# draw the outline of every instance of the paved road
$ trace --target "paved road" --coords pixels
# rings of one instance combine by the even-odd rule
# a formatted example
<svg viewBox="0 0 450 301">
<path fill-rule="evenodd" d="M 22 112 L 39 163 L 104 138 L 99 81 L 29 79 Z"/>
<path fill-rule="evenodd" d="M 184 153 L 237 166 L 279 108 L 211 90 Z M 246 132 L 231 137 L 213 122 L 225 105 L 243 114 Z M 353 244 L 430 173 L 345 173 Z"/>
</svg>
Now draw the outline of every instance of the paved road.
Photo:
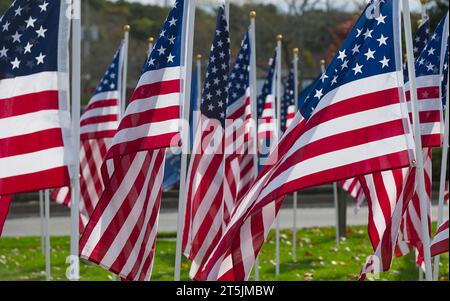
<svg viewBox="0 0 450 301">
<path fill-rule="evenodd" d="M 299 227 L 326 226 L 335 226 L 335 212 L 334 208 L 302 208 L 297 211 L 297 219 Z M 7 219 L 2 236 L 8 237 L 21 236 L 36 236 L 40 235 L 40 221 L 38 217 L 32 217 L 28 218 L 21 218 Z M 63 235 L 69 235 L 70 231 L 70 222 L 69 217 L 54 217 L 50 219 L 50 234 L 54 236 Z M 350 225 L 362 225 L 367 224 L 368 208 L 366 207 L 361 208 L 357 215 L 355 214 L 354 207 L 347 207 L 347 223 Z M 160 214 L 159 227 L 159 231 L 163 232 L 172 231 L 176 231 L 176 219 L 177 217 L 175 212 L 164 212 Z M 284 229 L 292 227 L 292 219 L 293 213 L 292 209 L 281 209 L 279 217 L 280 223 L 280 227 Z M 437 215 L 437 206 L 432 206 L 432 217 L 435 219 Z M 449 207 L 445 205 L 445 211 L 444 216 L 448 217 L 449 211 Z"/>
</svg>

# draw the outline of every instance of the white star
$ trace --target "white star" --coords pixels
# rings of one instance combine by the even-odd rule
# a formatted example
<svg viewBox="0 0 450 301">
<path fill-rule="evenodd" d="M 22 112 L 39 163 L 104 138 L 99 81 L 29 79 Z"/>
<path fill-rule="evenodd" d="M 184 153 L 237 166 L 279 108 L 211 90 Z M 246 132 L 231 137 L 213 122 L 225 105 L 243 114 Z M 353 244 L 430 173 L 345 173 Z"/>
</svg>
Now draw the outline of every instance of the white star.
<svg viewBox="0 0 450 301">
<path fill-rule="evenodd" d="M 28 42 L 24 49 L 24 54 L 29 52 L 30 54 L 31 52 L 31 48 L 34 46 Z"/>
<path fill-rule="evenodd" d="M 208 104 L 208 109 L 209 111 L 213 111 L 214 107 L 211 103 L 209 106 Z"/>
<path fill-rule="evenodd" d="M 435 33 L 431 36 L 431 40 L 435 40 L 437 38 L 437 34 Z"/>
<path fill-rule="evenodd" d="M 333 78 L 331 82 L 331 85 L 333 85 L 337 83 L 337 78 L 339 77 L 335 75 L 334 77 L 333 75 Z"/>
<path fill-rule="evenodd" d="M 38 19 L 34 19 L 30 16 L 28 20 L 24 22 L 28 25 L 25 26 L 27 27 L 25 28 L 32 27 L 34 28 L 34 24 L 37 20 Z"/>
<path fill-rule="evenodd" d="M 390 60 L 391 59 L 387 59 L 384 55 L 383 58 L 383 60 L 379 61 L 382 65 L 382 68 L 387 67 L 389 67 L 389 64 L 388 64 Z"/>
<path fill-rule="evenodd" d="M 47 7 L 49 3 L 48 4 L 45 0 L 44 3 L 41 5 L 38 6 L 42 9 L 41 10 L 40 12 L 47 11 Z"/>
<path fill-rule="evenodd" d="M 158 54 L 161 55 L 165 54 L 165 50 L 167 50 L 161 45 L 159 49 L 156 50 L 160 53 Z"/>
<path fill-rule="evenodd" d="M 169 22 L 169 26 L 176 26 L 177 18 L 176 20 L 173 16 L 172 18 Z"/>
<path fill-rule="evenodd" d="M 315 96 L 313 97 L 320 99 L 323 95 L 323 89 L 319 89 L 321 90 L 315 90 Z"/>
<path fill-rule="evenodd" d="M 10 62 L 12 65 L 12 70 L 17 69 L 15 68 L 19 68 L 21 62 L 16 56 L 15 60 Z"/>
<path fill-rule="evenodd" d="M 174 44 L 176 39 L 176 37 L 172 35 L 168 40 L 169 40 L 170 44 Z"/>
<path fill-rule="evenodd" d="M 16 30 L 16 32 L 13 36 L 12 34 L 13 42 L 13 43 L 15 42 L 19 42 L 19 43 L 21 42 L 20 38 L 22 35 L 23 34 L 19 34 Z"/>
<path fill-rule="evenodd" d="M 169 56 L 167 58 L 167 63 L 172 62 L 173 64 L 174 61 L 172 60 L 176 57 L 170 53 L 169 52 Z"/>
<path fill-rule="evenodd" d="M 163 30 L 162 30 L 160 34 L 160 37 L 164 37 L 165 36 L 165 32 L 167 31 Z"/>
<path fill-rule="evenodd" d="M 153 66 L 155 61 L 155 59 L 151 58 L 150 59 L 148 63 L 149 66 Z"/>
<path fill-rule="evenodd" d="M 374 59 L 374 53 L 377 51 L 372 51 L 369 47 L 368 51 L 364 54 L 366 56 L 366 60 L 369 60 L 370 58 Z"/>
<path fill-rule="evenodd" d="M 2 32 L 10 30 L 9 29 L 9 25 L 11 24 L 7 21 L 3 26 Z"/>
<path fill-rule="evenodd" d="M 356 65 L 354 68 L 351 69 L 355 72 L 354 75 L 355 75 L 359 73 L 363 74 L 362 73 L 362 69 L 363 65 L 359 65 L 357 62 Z"/>
<path fill-rule="evenodd" d="M 352 50 L 352 54 L 359 53 L 360 52 L 359 48 L 360 46 L 361 45 L 355 44 L 354 48 Z"/>
<path fill-rule="evenodd" d="M 365 33 L 362 35 L 364 35 L 364 39 L 366 39 L 370 37 L 371 39 L 372 37 L 371 33 L 372 35 L 373 30 L 371 30 L 367 29 Z"/>
<path fill-rule="evenodd" d="M 44 29 L 41 25 L 38 31 L 37 29 L 36 32 L 38 36 L 37 36 L 38 38 L 41 37 L 45 38 L 45 33 L 47 30 L 48 29 Z"/>
<path fill-rule="evenodd" d="M 110 89 L 114 89 L 115 88 L 115 84 L 112 83 L 110 86 Z"/>
<path fill-rule="evenodd" d="M 341 61 L 345 61 L 344 60 L 346 57 L 345 50 L 346 52 L 345 48 L 343 51 L 339 51 L 338 59 L 341 59 Z"/>
<path fill-rule="evenodd" d="M 17 15 L 21 16 L 21 11 L 24 9 L 19 6 L 15 11 L 15 16 L 19 16 Z"/>
<path fill-rule="evenodd" d="M 389 37 L 384 37 L 384 36 L 382 33 L 379 39 L 376 40 L 379 42 L 379 46 L 383 45 L 387 45 L 386 41 L 388 38 Z"/>
<path fill-rule="evenodd" d="M 434 65 L 430 63 L 426 66 L 427 70 L 428 71 L 432 71 L 434 67 Z"/>
<path fill-rule="evenodd" d="M 350 61 L 346 60 L 342 63 L 341 68 L 342 71 L 343 69 L 348 68 L 348 62 Z"/>
<path fill-rule="evenodd" d="M 435 50 L 436 49 L 432 48 L 428 50 L 428 56 L 433 55 L 434 55 Z"/>
<path fill-rule="evenodd" d="M 422 57 L 419 61 L 419 65 L 423 65 L 425 61 L 424 57 L 423 59 Z"/>
<path fill-rule="evenodd" d="M 7 53 L 9 49 L 5 48 L 5 46 L 3 46 L 3 47 L 0 51 L 0 58 L 3 57 L 7 57 Z"/>
<path fill-rule="evenodd" d="M 328 79 L 328 77 L 325 72 L 321 75 L 320 79 L 322 80 L 322 84 L 324 82 L 327 77 Z"/>
<path fill-rule="evenodd" d="M 46 56 L 47 55 L 43 55 L 41 51 L 40 54 L 37 58 L 36 56 L 35 58 L 37 61 L 37 65 L 42 64 L 44 64 L 44 59 Z"/>
<path fill-rule="evenodd" d="M 356 31 L 357 29 L 357 33 L 356 37 L 359 37 L 361 35 L 362 31 L 362 30 L 357 28 Z"/>
<path fill-rule="evenodd" d="M 385 24 L 385 20 L 386 16 L 383 16 L 380 12 L 380 16 L 374 19 L 377 21 L 377 25 L 380 25 L 381 23 Z"/>
</svg>

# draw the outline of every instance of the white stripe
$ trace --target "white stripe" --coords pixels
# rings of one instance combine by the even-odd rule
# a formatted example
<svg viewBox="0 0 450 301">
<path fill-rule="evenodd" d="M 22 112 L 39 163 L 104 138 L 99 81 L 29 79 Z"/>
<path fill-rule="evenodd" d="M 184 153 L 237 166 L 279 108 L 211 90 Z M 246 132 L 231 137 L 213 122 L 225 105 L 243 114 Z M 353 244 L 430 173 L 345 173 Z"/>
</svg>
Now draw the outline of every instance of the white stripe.
<svg viewBox="0 0 450 301">
<path fill-rule="evenodd" d="M 105 122 L 92 124 L 84 125 L 80 127 L 80 134 L 93 133 L 101 131 L 114 130 L 116 130 L 118 126 L 118 121 L 113 121 L 109 122 Z"/>
<path fill-rule="evenodd" d="M 118 100 L 120 98 L 120 94 L 119 91 L 115 90 L 117 91 L 110 91 L 98 93 L 93 95 L 89 101 L 88 104 L 88 106 L 98 101 L 110 100 L 114 99 Z"/>
<path fill-rule="evenodd" d="M 174 106 L 180 105 L 180 92 L 166 94 L 162 95 L 158 95 L 147 98 L 136 100 L 130 103 L 126 109 L 125 116 L 129 115 L 143 112 L 154 109 L 159 109 Z"/>
<path fill-rule="evenodd" d="M 58 72 L 41 72 L 35 74 L 24 76 L 20 76 L 13 78 L 0 80 L 0 100 L 17 96 L 46 91 L 54 91 L 58 90 Z"/>
<path fill-rule="evenodd" d="M 54 110 L 45 110 L 36 112 L 0 119 L 0 139 L 5 138 L 34 133 L 40 131 L 58 128 L 71 128 L 71 123 L 70 114 L 68 111 Z"/>
<path fill-rule="evenodd" d="M 167 67 L 165 68 L 156 70 L 148 71 L 141 75 L 141 76 L 136 89 L 142 86 L 151 84 L 164 81 L 176 80 L 181 78 L 181 67 Z"/>
<path fill-rule="evenodd" d="M 80 119 L 82 121 L 89 118 L 94 117 L 110 115 L 118 115 L 119 111 L 119 107 L 116 105 L 112 105 L 114 106 L 103 107 L 92 109 L 87 111 L 83 113 Z"/>
<path fill-rule="evenodd" d="M 67 165 L 64 154 L 65 154 L 63 146 L 44 150 L 10 157 L 0 158 L 0 174 L 0 178 L 4 178 L 28 174 L 47 170 Z"/>
</svg>

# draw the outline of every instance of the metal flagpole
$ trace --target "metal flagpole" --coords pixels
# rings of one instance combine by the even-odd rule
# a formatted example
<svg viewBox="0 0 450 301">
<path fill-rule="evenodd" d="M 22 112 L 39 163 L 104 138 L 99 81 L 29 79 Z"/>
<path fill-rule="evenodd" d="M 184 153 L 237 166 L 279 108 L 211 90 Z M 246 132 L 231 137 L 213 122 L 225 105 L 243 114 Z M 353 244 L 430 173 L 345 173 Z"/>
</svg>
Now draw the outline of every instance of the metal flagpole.
<svg viewBox="0 0 450 301">
<path fill-rule="evenodd" d="M 425 5 L 427 4 L 427 0 L 420 0 L 421 6 L 421 18 L 422 22 L 428 19 L 428 15 L 427 14 Z"/>
<path fill-rule="evenodd" d="M 50 197 L 49 190 L 45 190 L 44 192 L 45 206 L 44 204 L 45 210 L 45 220 L 44 224 L 45 242 L 45 267 L 46 281 L 50 281 L 51 279 L 50 264 L 50 235 L 49 230 L 50 208 Z"/>
<path fill-rule="evenodd" d="M 254 175 L 256 179 L 258 172 L 258 151 L 257 128 L 258 123 L 257 110 L 257 86 L 256 53 L 256 12 L 252 10 L 249 14 L 250 20 L 250 76 L 249 80 L 250 88 L 251 118 L 251 127 L 253 143 L 253 155 Z M 259 280 L 259 258 L 258 255 L 255 259 L 254 268 L 254 280 L 257 281 Z"/>
<path fill-rule="evenodd" d="M 177 227 L 176 252 L 175 257 L 174 280 L 179 282 L 181 271 L 182 239 L 184 222 L 185 206 L 186 177 L 187 175 L 187 158 L 190 146 L 189 139 L 190 133 L 189 128 L 190 98 L 192 67 L 193 46 L 194 34 L 195 12 L 196 0 L 189 0 L 185 2 L 183 17 L 185 24 L 183 27 L 182 40 L 185 43 L 182 48 L 182 57 L 184 61 L 183 71 L 184 71 L 182 83 L 183 117 L 183 123 L 181 128 L 182 146 L 180 177 L 179 200 L 178 208 Z"/>
<path fill-rule="evenodd" d="M 154 46 L 154 37 L 149 37 L 147 41 L 148 43 L 148 49 L 147 54 L 148 58 L 150 56 Z"/>
<path fill-rule="evenodd" d="M 446 178 L 447 172 L 448 151 L 449 145 L 449 79 L 447 76 L 447 82 L 445 111 L 444 124 L 444 132 L 442 150 L 441 168 L 440 177 L 439 195 L 437 224 L 438 226 L 442 224 L 443 220 L 444 198 Z M 434 279 L 436 282 L 439 278 L 439 269 L 440 255 L 434 256 Z M 448 56 L 448 53 L 444 54 Z"/>
<path fill-rule="evenodd" d="M 230 2 L 229 0 L 225 0 L 225 15 L 227 20 L 228 26 L 230 25 L 229 20 L 230 22 Z"/>
<path fill-rule="evenodd" d="M 39 202 L 40 216 L 40 220 L 41 238 L 41 253 L 44 254 L 45 254 L 45 250 L 44 231 L 44 207 L 43 192 L 41 189 L 39 192 Z"/>
<path fill-rule="evenodd" d="M 338 198 L 338 192 L 337 183 L 335 182 L 333 182 L 333 200 L 335 208 L 335 217 L 336 237 L 336 245 L 339 245 L 340 241 L 339 224 L 339 217 Z M 322 75 L 325 71 L 325 60 L 323 59 L 321 59 L 320 63 Z"/>
<path fill-rule="evenodd" d="M 423 156 L 421 138 L 421 133 L 419 121 L 419 114 L 417 110 L 417 96 L 415 72 L 411 26 L 410 10 L 408 0 L 402 0 L 403 8 L 403 17 L 405 32 L 406 49 L 408 69 L 408 74 L 410 85 L 411 103 L 415 141 L 416 161 L 416 173 L 418 181 L 417 185 L 418 194 L 420 201 L 420 214 L 422 229 L 422 239 L 424 256 L 425 272 L 425 279 L 428 281 L 432 281 L 431 259 L 430 248 L 430 241 L 428 225 L 427 206 L 428 206 L 425 188 L 424 169 Z"/>
<path fill-rule="evenodd" d="M 70 267 L 68 277 L 70 280 L 75 281 L 79 279 L 79 200 L 80 196 L 79 175 L 80 157 L 79 159 L 80 139 L 80 107 L 81 93 L 80 78 L 81 72 L 80 68 L 81 64 L 81 0 L 73 0 L 72 33 L 72 89 L 71 93 L 72 107 L 72 114 L 74 145 L 75 152 L 74 165 L 74 171 L 72 179 L 71 214 L 71 226 Z"/>
<path fill-rule="evenodd" d="M 129 37 L 129 33 L 131 28 L 130 25 L 125 25 L 123 28 L 124 33 L 123 62 L 122 76 L 121 93 L 121 100 L 120 107 L 121 117 L 125 111 L 126 105 L 127 99 L 126 101 L 127 91 L 127 79 L 128 63 L 128 59 Z"/>
<path fill-rule="evenodd" d="M 297 236 L 296 238 L 297 230 L 297 200 L 298 196 L 297 192 L 294 192 L 293 197 L 293 228 L 292 233 L 293 231 L 292 242 L 292 259 L 295 263 L 297 260 L 296 250 L 297 246 Z M 298 109 L 298 96 L 299 92 L 298 87 L 298 74 L 299 52 L 299 48 L 294 48 L 293 50 L 294 58 L 293 62 L 294 72 L 294 101 L 295 113 L 297 113 Z"/>
<path fill-rule="evenodd" d="M 277 58 L 276 81 L 276 109 L 277 139 L 280 139 L 281 133 L 281 91 L 282 87 L 281 80 L 281 66 L 282 62 L 281 58 L 282 54 L 282 43 L 283 37 L 280 33 L 276 38 L 277 42 L 277 55 L 276 60 Z M 277 277 L 280 272 L 280 232 L 279 219 L 277 216 L 275 220 L 276 228 L 276 266 L 275 273 Z"/>
</svg>

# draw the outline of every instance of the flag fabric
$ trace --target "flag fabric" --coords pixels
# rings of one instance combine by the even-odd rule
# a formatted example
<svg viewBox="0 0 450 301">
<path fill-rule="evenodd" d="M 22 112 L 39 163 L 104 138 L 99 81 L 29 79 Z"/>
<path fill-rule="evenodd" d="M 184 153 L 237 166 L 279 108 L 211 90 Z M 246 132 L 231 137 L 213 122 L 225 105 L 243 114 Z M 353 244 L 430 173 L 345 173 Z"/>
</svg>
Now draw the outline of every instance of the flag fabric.
<svg viewBox="0 0 450 301">
<path fill-rule="evenodd" d="M 442 73 L 441 80 L 441 95 L 443 108 L 443 112 L 445 112 L 445 108 L 447 103 L 447 92 L 448 86 L 447 86 L 449 71 L 448 66 L 449 54 L 448 41 L 448 37 L 447 40 L 447 44 L 445 50 L 442 54 L 444 58 L 441 58 L 442 66 L 442 70 L 441 75 Z"/>
<path fill-rule="evenodd" d="M 358 178 L 350 178 L 352 179 L 343 180 L 339 181 L 339 185 L 353 198 L 354 198 L 356 202 L 355 213 L 359 210 L 361 206 L 365 199 L 364 191 L 360 183 Z"/>
<path fill-rule="evenodd" d="M 431 243 L 431 256 L 433 257 L 444 253 L 449 252 L 449 220 L 447 219 L 444 223 L 439 226 L 433 239 Z"/>
<path fill-rule="evenodd" d="M 280 123 L 282 132 L 285 132 L 286 128 L 290 125 L 296 113 L 295 108 L 295 78 L 294 71 L 293 67 L 289 70 L 289 74 L 285 82 L 284 87 L 284 92 L 281 101 L 281 108 L 280 112 L 281 118 Z"/>
<path fill-rule="evenodd" d="M 69 21 L 65 16 L 67 5 L 64 1 L 37 1 L 15 0 L 1 17 L 0 26 L 0 188 L 0 195 L 64 186 L 70 184 L 70 170 L 74 154 L 72 145 L 71 122 L 68 97 L 68 53 Z"/>
<path fill-rule="evenodd" d="M 422 147 L 437 147 L 441 146 L 441 114 L 442 116 L 440 91 L 441 79 L 441 62 L 444 57 L 443 52 L 445 51 L 446 41 L 448 38 L 448 13 L 440 22 L 421 53 L 415 63 L 417 93 L 418 101 L 417 106 L 421 128 L 422 142 Z M 406 93 L 406 97 L 409 103 L 410 98 L 409 87 L 409 82 L 405 84 Z"/>
<path fill-rule="evenodd" d="M 344 44 L 322 77 L 316 81 L 312 89 L 313 93 L 300 110 L 306 119 L 302 121 L 298 113 L 269 158 L 274 160 L 275 165 L 263 167 L 250 191 L 238 203 L 233 212 L 229 223 L 221 238 L 205 261 L 200 264 L 197 280 L 244 280 L 248 278 L 256 257 L 268 232 L 274 221 L 284 195 L 305 188 L 383 170 L 393 169 L 408 166 L 411 161 L 412 139 L 406 105 L 402 100 L 403 92 L 403 83 L 401 55 L 397 47 L 400 35 L 400 12 L 397 1 L 375 2 L 368 5 Z M 370 12 L 374 5 L 379 5 L 380 13 L 375 19 Z M 375 52 L 376 56 L 368 58 L 366 54 Z"/>
<path fill-rule="evenodd" d="M 258 110 L 258 125 L 257 130 L 258 134 L 258 138 L 259 166 L 264 165 L 267 158 L 271 150 L 278 139 L 278 132 L 275 111 L 276 113 L 275 93 L 277 62 L 277 53 L 276 50 L 269 62 L 269 69 L 260 94 L 258 97 L 257 112 Z"/>
<path fill-rule="evenodd" d="M 179 120 L 181 73 L 182 35 L 186 21 L 184 19 L 184 1 L 178 0 L 174 5 L 164 23 L 161 32 L 153 50 L 147 61 L 142 75 L 121 120 L 117 131 L 113 138 L 111 147 L 107 153 L 101 170 L 105 186 L 104 191 L 92 215 L 80 240 L 80 249 L 81 257 L 100 265 L 127 280 L 148 280 L 151 275 L 156 241 L 157 227 L 161 199 L 164 168 L 165 148 L 174 145 L 178 145 L 179 135 L 177 125 Z"/>
<path fill-rule="evenodd" d="M 192 261 L 190 275 L 196 275 L 198 263 L 202 261 L 205 254 L 212 248 L 221 237 L 224 220 L 223 188 L 225 170 L 224 165 L 224 159 L 225 121 L 227 108 L 230 49 L 229 30 L 224 7 L 220 6 L 218 12 L 215 31 L 202 92 L 199 121 L 195 133 L 194 145 L 187 176 L 187 184 L 185 220 L 183 231 L 182 249 L 184 254 Z"/>
<path fill-rule="evenodd" d="M 2 233 L 4 224 L 8 214 L 11 201 L 12 201 L 12 197 L 10 196 L 0 196 L 0 238 Z"/>
<path fill-rule="evenodd" d="M 449 200 L 449 181 L 447 181 L 445 185 L 444 200 L 446 202 L 450 201 Z"/>
<path fill-rule="evenodd" d="M 413 54 L 415 59 L 417 59 L 422 52 L 425 47 L 429 37 L 430 31 L 430 25 L 429 18 L 424 19 L 426 20 L 420 20 L 420 23 L 415 33 L 413 41 Z M 408 81 L 408 73 L 407 64 L 408 63 L 404 62 L 404 74 L 405 82 Z"/>
<path fill-rule="evenodd" d="M 249 37 L 249 32 L 247 31 L 241 43 L 241 48 L 231 73 L 229 81 L 229 92 L 226 117 L 227 115 L 227 120 L 225 134 L 225 171 L 224 194 L 224 219 L 227 223 L 230 214 L 237 200 L 249 190 L 256 176 L 254 170 L 254 158 L 255 154 L 252 154 L 254 140 L 252 136 L 251 124 L 252 112 L 250 93 L 250 59 L 252 48 Z"/>
<path fill-rule="evenodd" d="M 121 86 L 121 80 L 123 61 L 123 42 L 115 54 L 112 62 L 97 86 L 92 96 L 82 114 L 80 120 L 80 197 L 80 228 L 82 232 L 98 202 L 104 189 L 104 185 L 101 173 L 101 167 L 112 139 L 117 129 L 120 110 Z M 69 187 L 61 187 L 53 191 L 51 195 L 51 199 L 60 204 L 70 207 L 71 191 Z"/>
<path fill-rule="evenodd" d="M 397 257 L 403 256 L 409 253 L 404 246 L 406 246 L 410 249 L 415 248 L 417 251 L 416 262 L 418 266 L 422 266 L 424 257 L 422 239 L 422 224 L 420 210 L 420 200 L 417 191 L 415 191 L 414 195 L 409 203 L 401 221 L 399 237 L 397 240 L 396 253 Z M 431 149 L 424 149 L 425 156 L 424 167 L 424 172 L 426 196 L 426 200 L 428 205 L 427 210 L 429 235 L 431 238 L 431 200 L 432 178 L 432 154 Z"/>
</svg>

